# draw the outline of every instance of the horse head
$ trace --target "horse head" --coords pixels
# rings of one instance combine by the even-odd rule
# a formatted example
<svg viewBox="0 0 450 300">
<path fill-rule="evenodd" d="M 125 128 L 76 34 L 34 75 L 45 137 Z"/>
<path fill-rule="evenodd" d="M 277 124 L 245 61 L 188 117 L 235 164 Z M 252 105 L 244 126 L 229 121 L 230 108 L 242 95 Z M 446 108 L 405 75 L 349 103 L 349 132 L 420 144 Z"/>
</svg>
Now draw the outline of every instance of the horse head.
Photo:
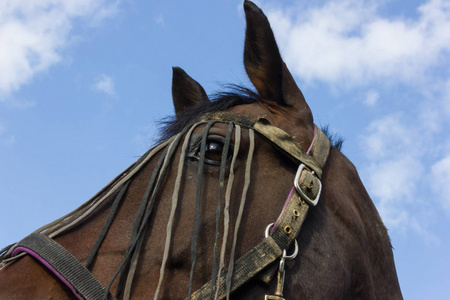
<svg viewBox="0 0 450 300">
<path fill-rule="evenodd" d="M 401 295 L 396 274 L 390 242 L 385 228 L 353 165 L 328 139 L 314 123 L 311 110 L 281 56 L 268 20 L 262 11 L 250 1 L 245 1 L 244 6 L 247 23 L 244 56 L 245 69 L 256 91 L 240 88 L 220 94 L 211 101 L 201 85 L 180 68 L 174 68 L 172 89 L 175 117 L 164 128 L 164 141 L 150 150 L 79 209 L 35 231 L 33 243 L 38 244 L 41 237 L 50 244 L 55 242 L 72 255 L 98 280 L 102 297 L 109 298 L 198 299 L 249 299 L 268 295 L 266 299 L 334 299 L 400 299 Z M 9 299 L 45 295 L 87 298 L 71 280 L 64 277 L 58 266 L 42 267 L 46 261 L 26 238 L 3 253 L 5 267 L 0 272 L 0 296 Z"/>
</svg>

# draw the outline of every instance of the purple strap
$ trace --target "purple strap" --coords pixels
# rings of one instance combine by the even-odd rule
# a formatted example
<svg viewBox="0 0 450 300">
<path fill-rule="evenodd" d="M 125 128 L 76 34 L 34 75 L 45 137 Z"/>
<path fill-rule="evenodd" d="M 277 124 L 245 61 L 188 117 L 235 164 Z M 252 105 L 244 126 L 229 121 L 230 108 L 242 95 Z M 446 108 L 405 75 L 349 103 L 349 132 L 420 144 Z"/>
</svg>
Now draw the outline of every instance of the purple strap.
<svg viewBox="0 0 450 300">
<path fill-rule="evenodd" d="M 317 128 L 318 127 L 314 126 L 314 134 L 313 139 L 306 153 L 307 154 L 309 155 L 316 141 L 317 137 Z"/>
<path fill-rule="evenodd" d="M 281 212 L 278 218 L 272 227 L 271 231 L 270 229 L 270 234 L 272 234 L 272 233 L 278 224 L 280 220 L 280 218 L 288 204 L 295 190 L 295 186 L 294 188 L 293 186 L 284 204 Z M 309 155 L 316 141 L 317 137 L 317 128 L 318 127 L 314 126 L 314 134 L 313 139 L 306 153 L 307 154 Z"/>
<path fill-rule="evenodd" d="M 27 248 L 23 247 L 16 247 L 12 253 L 12 257 L 22 252 L 25 252 L 30 255 L 36 259 L 41 263 L 49 270 L 62 282 L 69 288 L 78 299 L 84 300 L 84 298 L 80 295 L 78 293 L 72 285 L 54 268 L 48 262 L 33 251 Z"/>
<path fill-rule="evenodd" d="M 83 266 L 78 259 L 58 243 L 44 234 L 32 233 L 18 243 L 16 248 L 12 252 L 12 256 L 15 256 L 19 253 L 24 252 L 30 255 L 39 261 L 44 266 L 54 274 L 58 280 L 59 280 L 70 289 L 77 299 L 96 300 L 101 299 L 116 300 L 93 275 L 90 271 Z"/>
</svg>

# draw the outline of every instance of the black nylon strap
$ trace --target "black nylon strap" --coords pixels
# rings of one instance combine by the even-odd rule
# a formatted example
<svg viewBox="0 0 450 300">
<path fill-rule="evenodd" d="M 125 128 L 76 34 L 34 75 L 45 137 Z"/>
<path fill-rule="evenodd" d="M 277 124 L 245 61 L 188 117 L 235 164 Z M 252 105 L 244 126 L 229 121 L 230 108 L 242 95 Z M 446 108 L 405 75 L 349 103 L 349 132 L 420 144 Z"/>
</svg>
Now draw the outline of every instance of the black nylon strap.
<svg viewBox="0 0 450 300">
<path fill-rule="evenodd" d="M 214 255 L 211 280 L 209 300 L 213 300 L 215 293 L 216 282 L 219 263 L 219 250 L 218 246 L 219 242 L 219 232 L 220 228 L 221 212 L 223 195 L 223 191 L 225 175 L 227 161 L 231 140 L 231 136 L 235 125 L 231 122 L 228 126 L 225 140 L 224 149 L 221 159 L 220 173 L 219 180 L 219 188 L 218 201 L 216 209 L 216 229 L 214 247 Z"/>
<path fill-rule="evenodd" d="M 32 233 L 18 243 L 16 247 L 22 247 L 30 250 L 39 256 L 42 260 L 46 262 L 64 278 L 76 291 L 82 297 L 87 300 L 97 300 L 102 298 L 105 293 L 105 288 L 74 256 L 58 243 L 44 235 L 35 233 Z M 108 293 L 108 300 L 115 300 L 115 297 Z"/>
<path fill-rule="evenodd" d="M 234 275 L 230 291 L 231 293 L 244 284 L 249 280 L 282 255 L 282 251 L 271 236 L 269 237 L 241 257 L 235 262 L 234 269 Z M 204 285 L 198 290 L 193 293 L 191 299 L 206 299 L 210 293 L 211 285 L 211 281 Z M 226 268 L 218 279 L 219 283 L 218 299 L 224 299 L 226 296 L 226 274 L 228 273 L 228 269 Z M 236 276 L 236 274 L 240 274 L 242 276 Z"/>
<path fill-rule="evenodd" d="M 288 249 L 290 245 L 300 231 L 307 214 L 309 207 L 301 198 L 297 193 L 293 193 L 292 197 L 280 218 L 278 223 L 269 237 L 264 240 L 241 257 L 236 261 L 233 276 L 230 292 L 233 292 L 263 270 L 281 256 L 284 249 Z M 198 290 L 193 293 L 191 299 L 205 299 L 209 294 L 211 287 L 211 281 L 204 285 Z M 224 299 L 226 295 L 226 287 L 225 282 L 228 270 L 226 268 L 219 279 L 218 277 L 219 285 L 218 299 Z"/>
<path fill-rule="evenodd" d="M 162 184 L 163 180 L 156 180 L 158 174 L 158 177 L 164 178 L 169 166 L 164 163 L 166 154 L 168 155 L 167 159 L 171 159 L 182 137 L 189 128 L 184 128 L 177 136 L 173 142 L 173 146 L 169 152 L 170 145 L 166 147 L 159 160 L 152 175 L 152 177 L 148 185 L 139 209 L 135 223 L 132 230 L 131 240 L 126 252 L 124 259 L 113 276 L 107 288 L 109 290 L 113 282 L 119 273 L 122 272 L 119 281 L 116 297 L 118 297 L 122 292 L 123 285 L 125 284 L 127 273 L 125 266 L 131 261 L 133 256 L 140 250 L 148 223 L 148 221 L 152 212 L 155 201 Z"/>
<path fill-rule="evenodd" d="M 194 223 L 192 239 L 191 246 L 191 265 L 189 285 L 189 293 L 188 300 L 192 292 L 193 281 L 194 275 L 195 266 L 197 261 L 197 245 L 200 227 L 201 198 L 202 194 L 203 175 L 204 171 L 203 168 L 205 159 L 206 143 L 209 131 L 211 127 L 215 122 L 214 120 L 208 122 L 202 136 L 201 146 L 197 177 L 196 194 L 195 206 L 194 213 Z"/>
<path fill-rule="evenodd" d="M 116 216 L 120 206 L 124 197 L 123 197 L 128 187 L 132 180 L 126 182 L 119 192 L 116 196 L 111 208 L 110 212 L 107 218 L 99 236 L 92 249 L 86 261 L 85 266 L 88 270 L 90 268 L 109 230 Z"/>
</svg>

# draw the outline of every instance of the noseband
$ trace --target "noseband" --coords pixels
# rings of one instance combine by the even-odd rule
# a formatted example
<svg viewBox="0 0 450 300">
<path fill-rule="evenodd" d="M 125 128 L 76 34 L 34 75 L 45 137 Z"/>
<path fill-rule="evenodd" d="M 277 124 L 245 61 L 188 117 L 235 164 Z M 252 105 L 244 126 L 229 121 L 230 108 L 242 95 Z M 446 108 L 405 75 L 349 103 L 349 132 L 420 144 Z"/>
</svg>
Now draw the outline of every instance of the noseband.
<svg viewBox="0 0 450 300">
<path fill-rule="evenodd" d="M 330 141 L 318 127 L 314 126 L 314 138 L 309 148 L 306 152 L 293 137 L 279 128 L 274 126 L 265 118 L 253 119 L 246 116 L 227 112 L 217 112 L 204 115 L 195 122 L 195 126 L 212 122 L 234 124 L 256 132 L 279 150 L 298 166 L 292 188 L 284 204 L 281 214 L 268 231 L 265 239 L 234 262 L 231 280 L 231 274 L 227 279 L 228 270 L 225 268 L 218 278 L 206 283 L 199 289 L 191 294 L 187 299 L 206 299 L 210 294 L 211 290 L 215 290 L 217 299 L 222 299 L 256 276 L 267 283 L 271 280 L 274 269 L 267 267 L 281 258 L 277 291 L 274 296 L 266 296 L 266 299 L 282 299 L 282 288 L 284 277 L 284 260 L 286 256 L 286 250 L 295 242 L 307 214 L 309 207 L 317 205 L 322 188 L 321 180 L 322 170 L 326 162 L 330 147 Z M 170 142 L 165 142 L 146 154 L 101 191 L 107 193 L 101 197 L 94 196 L 94 200 L 99 197 L 100 201 L 88 202 L 91 209 L 85 209 L 86 203 L 82 207 L 86 212 L 82 214 L 75 211 L 79 215 L 74 222 L 67 224 L 67 216 L 57 221 L 65 224 L 51 234 L 46 231 L 54 222 L 36 231 L 11 247 L 1 258 L 9 257 L 4 262 L 14 259 L 20 253 L 25 252 L 39 260 L 42 264 L 56 275 L 80 299 L 116 299 L 96 279 L 74 256 L 51 238 L 78 224 L 112 193 L 120 189 L 124 191 L 130 180 L 137 172 L 150 158 L 155 153 L 165 147 L 165 151 L 173 152 L 176 147 L 166 146 Z M 193 126 L 193 122 L 177 136 L 169 141 L 179 141 L 184 133 Z"/>
</svg>

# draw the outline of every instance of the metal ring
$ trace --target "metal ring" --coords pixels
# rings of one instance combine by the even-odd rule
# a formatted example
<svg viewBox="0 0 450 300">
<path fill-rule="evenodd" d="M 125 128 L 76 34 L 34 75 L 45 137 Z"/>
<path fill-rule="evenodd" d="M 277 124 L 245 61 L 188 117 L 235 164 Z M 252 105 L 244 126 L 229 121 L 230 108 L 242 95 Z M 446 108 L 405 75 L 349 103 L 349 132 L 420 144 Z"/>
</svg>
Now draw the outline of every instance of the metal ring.
<svg viewBox="0 0 450 300">
<path fill-rule="evenodd" d="M 294 253 L 288 256 L 287 254 L 285 258 L 287 260 L 291 260 L 295 258 L 298 254 L 299 248 L 298 243 L 296 239 L 294 239 L 294 244 L 295 248 L 294 249 Z M 266 227 L 265 232 L 265 238 L 268 238 L 270 233 L 270 231 L 274 225 L 274 223 L 271 223 Z"/>
<path fill-rule="evenodd" d="M 296 239 L 294 239 L 295 244 L 294 253 L 290 255 L 285 257 L 286 260 L 291 260 L 295 258 L 296 258 L 296 257 L 298 254 L 299 248 L 298 243 Z"/>
<path fill-rule="evenodd" d="M 282 256 L 280 260 L 278 271 L 282 273 L 285 271 L 285 261 L 286 255 L 286 251 L 284 248 Z"/>
<path fill-rule="evenodd" d="M 270 233 L 271 228 L 273 227 L 274 223 L 271 223 L 266 227 L 265 232 L 265 238 L 268 238 Z"/>
</svg>

